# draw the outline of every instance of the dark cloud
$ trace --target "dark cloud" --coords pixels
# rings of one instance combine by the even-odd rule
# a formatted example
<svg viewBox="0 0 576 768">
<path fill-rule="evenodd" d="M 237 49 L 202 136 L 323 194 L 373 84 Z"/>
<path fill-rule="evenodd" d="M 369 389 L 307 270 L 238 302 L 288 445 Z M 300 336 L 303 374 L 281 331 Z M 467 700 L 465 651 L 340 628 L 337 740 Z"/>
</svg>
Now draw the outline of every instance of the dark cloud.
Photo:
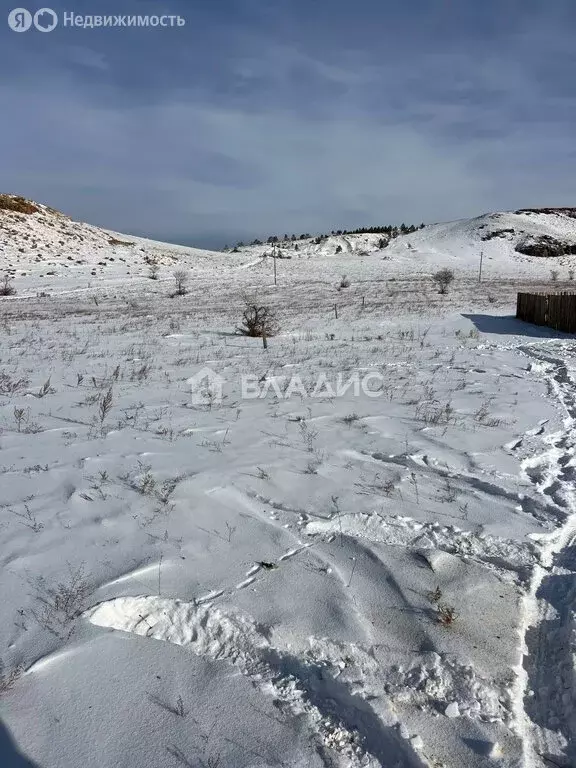
<svg viewBox="0 0 576 768">
<path fill-rule="evenodd" d="M 531 0 L 489 0 L 485 3 L 417 0 L 411 4 L 362 0 L 355 4 L 289 1 L 160 2 L 128 0 L 95 4 L 79 0 L 73 10 L 79 14 L 181 13 L 188 21 L 182 29 L 59 29 L 50 34 L 0 32 L 1 169 L 3 187 L 47 202 L 81 218 L 116 229 L 151 233 L 169 239 L 213 241 L 265 234 L 274 231 L 318 231 L 375 222 L 451 219 L 497 208 L 514 208 L 529 204 L 569 204 L 575 168 L 572 134 L 576 110 L 571 74 L 575 70 L 572 37 L 575 6 L 562 0 L 543 6 Z"/>
</svg>

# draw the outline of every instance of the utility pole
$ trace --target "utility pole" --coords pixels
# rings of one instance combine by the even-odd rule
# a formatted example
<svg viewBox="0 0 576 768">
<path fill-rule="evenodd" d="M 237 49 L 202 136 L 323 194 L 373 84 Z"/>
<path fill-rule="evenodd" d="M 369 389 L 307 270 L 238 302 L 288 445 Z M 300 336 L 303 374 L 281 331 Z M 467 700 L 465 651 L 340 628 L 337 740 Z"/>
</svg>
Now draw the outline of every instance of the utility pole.
<svg viewBox="0 0 576 768">
<path fill-rule="evenodd" d="M 478 281 L 480 284 L 482 277 L 482 271 L 483 255 L 483 251 L 481 251 L 480 256 L 479 276 Z"/>
</svg>

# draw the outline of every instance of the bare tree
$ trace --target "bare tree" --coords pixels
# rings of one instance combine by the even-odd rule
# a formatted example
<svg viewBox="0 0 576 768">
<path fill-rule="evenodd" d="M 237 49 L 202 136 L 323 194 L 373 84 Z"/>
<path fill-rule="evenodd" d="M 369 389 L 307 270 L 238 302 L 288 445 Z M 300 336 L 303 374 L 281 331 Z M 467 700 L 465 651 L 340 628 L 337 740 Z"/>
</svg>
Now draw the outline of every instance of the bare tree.
<svg viewBox="0 0 576 768">
<path fill-rule="evenodd" d="M 433 275 L 433 279 L 438 286 L 440 294 L 446 294 L 448 287 L 454 280 L 454 273 L 449 268 L 445 268 L 440 270 Z"/>
<path fill-rule="evenodd" d="M 274 311 L 269 307 L 260 305 L 251 299 L 245 299 L 245 306 L 242 317 L 242 324 L 237 330 L 242 334 L 246 336 L 264 338 L 274 336 L 278 331 L 278 323 Z"/>
<path fill-rule="evenodd" d="M 11 284 L 12 280 L 9 274 L 7 272 L 3 277 L 0 282 L 0 295 L 5 296 L 14 295 L 16 292 L 14 288 Z"/>
<path fill-rule="evenodd" d="M 187 284 L 189 280 L 189 274 L 188 270 L 184 269 L 177 269 L 173 274 L 176 284 L 176 288 L 175 295 L 185 295 L 187 292 Z"/>
</svg>

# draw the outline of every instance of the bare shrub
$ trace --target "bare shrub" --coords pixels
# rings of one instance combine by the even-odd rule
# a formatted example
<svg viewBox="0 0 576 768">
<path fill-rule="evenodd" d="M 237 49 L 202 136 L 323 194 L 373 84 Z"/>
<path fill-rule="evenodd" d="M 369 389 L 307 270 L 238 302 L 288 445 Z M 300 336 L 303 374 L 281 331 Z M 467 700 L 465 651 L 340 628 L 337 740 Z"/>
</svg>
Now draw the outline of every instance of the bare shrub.
<svg viewBox="0 0 576 768">
<path fill-rule="evenodd" d="M 354 484 L 359 490 L 355 492 L 361 495 L 377 495 L 389 497 L 397 490 L 397 484 L 400 480 L 399 476 L 389 477 L 383 477 L 380 473 L 376 473 L 371 481 L 361 478 L 360 482 Z M 401 494 L 398 488 L 400 496 Z"/>
<path fill-rule="evenodd" d="M 37 609 L 33 609 L 31 613 L 40 626 L 62 639 L 68 639 L 74 631 L 73 622 L 82 612 L 85 608 L 85 602 L 89 592 L 89 587 L 85 574 L 84 566 L 82 565 L 75 569 L 68 565 L 68 576 L 66 580 L 53 585 L 48 584 L 42 576 L 34 581 L 35 597 L 39 605 Z"/>
<path fill-rule="evenodd" d="M 458 494 L 458 490 L 452 483 L 450 477 L 444 477 L 444 484 L 442 488 L 437 491 L 439 500 L 443 503 L 453 503 L 457 498 Z"/>
<path fill-rule="evenodd" d="M 496 417 L 490 416 L 490 406 L 494 398 L 489 398 L 484 401 L 474 415 L 474 420 L 485 426 L 494 427 L 501 426 L 502 420 Z"/>
<path fill-rule="evenodd" d="M 350 279 L 346 276 L 348 275 L 343 275 L 340 282 L 339 287 L 341 289 L 350 287 L 351 283 Z"/>
<path fill-rule="evenodd" d="M 161 708 L 171 713 L 180 717 L 185 717 L 187 714 L 182 697 L 178 696 L 176 704 L 166 701 L 158 696 L 148 693 L 147 694 L 149 700 Z"/>
<path fill-rule="evenodd" d="M 51 377 L 49 377 L 44 383 L 35 396 L 40 399 L 50 394 L 54 394 L 56 391 L 51 385 Z"/>
<path fill-rule="evenodd" d="M 454 280 L 454 273 L 449 268 L 445 268 L 440 270 L 433 275 L 433 281 L 437 284 L 440 294 L 446 294 L 448 287 Z"/>
<path fill-rule="evenodd" d="M 21 432 L 22 425 L 26 412 L 24 408 L 20 408 L 14 407 L 13 412 L 14 419 L 17 425 L 18 432 Z"/>
<path fill-rule="evenodd" d="M 307 451 L 311 453 L 315 453 L 316 440 L 318 436 L 318 431 L 308 425 L 309 424 L 303 419 L 298 422 L 301 438 Z"/>
<path fill-rule="evenodd" d="M 455 607 L 445 604 L 437 604 L 437 616 L 439 623 L 445 626 L 452 626 L 456 620 L 457 614 Z"/>
<path fill-rule="evenodd" d="M 315 459 L 309 461 L 303 471 L 304 474 L 308 474 L 313 475 L 317 474 L 322 463 L 319 459 Z"/>
<path fill-rule="evenodd" d="M 151 259 L 149 262 L 149 268 L 148 275 L 149 279 L 156 280 L 158 279 L 159 271 L 160 268 L 159 265 L 155 259 Z"/>
<path fill-rule="evenodd" d="M 98 412 L 100 423 L 102 426 L 112 407 L 113 403 L 113 390 L 111 385 L 105 394 L 100 398 Z"/>
<path fill-rule="evenodd" d="M 29 383 L 29 380 L 23 378 L 19 379 L 13 379 L 7 374 L 0 372 L 0 395 L 8 395 L 13 394 L 21 390 L 26 388 Z"/>
<path fill-rule="evenodd" d="M 188 291 L 187 286 L 189 279 L 189 274 L 188 270 L 184 269 L 179 269 L 174 271 L 173 275 L 176 285 L 175 295 L 185 295 Z"/>
<path fill-rule="evenodd" d="M 258 304 L 251 300 L 246 300 L 246 304 L 242 316 L 242 325 L 236 329 L 241 334 L 247 336 L 260 338 L 274 336 L 278 331 L 278 323 L 274 312 L 270 307 Z"/>
<path fill-rule="evenodd" d="M 5 274 L 2 278 L 0 282 L 0 296 L 6 296 L 15 295 L 16 291 L 12 284 L 12 279 L 9 274 Z"/>
<path fill-rule="evenodd" d="M 44 524 L 38 521 L 34 513 L 30 509 L 26 503 L 24 506 L 26 512 L 13 512 L 13 515 L 19 519 L 20 523 L 31 530 L 35 533 L 39 533 L 44 528 Z"/>
<path fill-rule="evenodd" d="M 436 586 L 435 590 L 428 592 L 428 598 L 431 602 L 435 604 L 439 604 L 443 594 L 439 586 Z"/>
<path fill-rule="evenodd" d="M 19 666 L 9 671 L 5 667 L 1 659 L 0 660 L 0 694 L 4 693 L 10 690 L 18 679 L 22 674 L 24 670 L 22 666 Z"/>
<path fill-rule="evenodd" d="M 558 279 L 559 275 L 559 271 L 554 269 L 550 271 L 550 274 L 552 282 L 556 282 Z"/>
<path fill-rule="evenodd" d="M 441 405 L 437 400 L 432 402 L 423 402 L 418 404 L 415 411 L 415 418 L 422 421 L 428 425 L 446 425 L 455 422 L 454 410 L 450 402 Z"/>
<path fill-rule="evenodd" d="M 151 471 L 151 466 L 138 461 L 138 467 L 134 474 L 129 472 L 119 476 L 119 479 L 135 491 L 143 495 L 152 495 L 156 492 L 157 483 Z"/>
</svg>

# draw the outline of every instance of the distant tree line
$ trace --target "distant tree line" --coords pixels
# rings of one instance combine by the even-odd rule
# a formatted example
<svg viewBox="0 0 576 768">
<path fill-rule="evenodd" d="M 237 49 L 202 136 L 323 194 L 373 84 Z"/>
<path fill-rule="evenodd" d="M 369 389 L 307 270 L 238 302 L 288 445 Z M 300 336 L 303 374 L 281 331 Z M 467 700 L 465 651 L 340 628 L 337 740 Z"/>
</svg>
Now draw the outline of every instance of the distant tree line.
<svg viewBox="0 0 576 768">
<path fill-rule="evenodd" d="M 329 236 L 336 236 L 366 234 L 381 234 L 386 235 L 390 239 L 403 235 L 412 233 L 425 227 L 424 222 L 418 226 L 403 223 L 399 226 L 391 225 L 356 228 L 352 230 L 333 230 L 329 234 L 322 234 L 314 236 L 315 244 L 319 244 L 326 240 Z M 289 235 L 285 234 L 281 237 L 276 235 L 272 235 L 267 238 L 265 242 L 256 237 L 249 245 L 256 246 L 267 244 L 272 245 L 280 243 L 293 243 L 299 240 L 307 240 L 314 237 L 309 233 L 304 233 L 299 235 L 293 234 Z M 245 242 L 239 241 L 231 251 L 236 252 L 245 246 Z M 223 250 L 230 250 L 227 244 Z"/>
</svg>

